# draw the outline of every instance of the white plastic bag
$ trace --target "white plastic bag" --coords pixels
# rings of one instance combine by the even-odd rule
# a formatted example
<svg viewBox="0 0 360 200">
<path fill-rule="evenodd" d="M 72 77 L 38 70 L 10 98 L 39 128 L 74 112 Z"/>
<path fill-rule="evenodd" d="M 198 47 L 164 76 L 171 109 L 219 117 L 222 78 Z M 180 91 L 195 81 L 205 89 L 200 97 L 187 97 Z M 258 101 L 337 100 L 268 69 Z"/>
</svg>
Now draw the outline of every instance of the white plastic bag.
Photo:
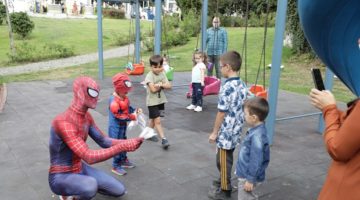
<svg viewBox="0 0 360 200">
<path fill-rule="evenodd" d="M 141 133 L 140 133 L 139 137 L 143 137 L 145 139 L 149 139 L 157 135 L 154 130 L 155 129 L 153 129 L 149 127 L 145 127 Z"/>
</svg>

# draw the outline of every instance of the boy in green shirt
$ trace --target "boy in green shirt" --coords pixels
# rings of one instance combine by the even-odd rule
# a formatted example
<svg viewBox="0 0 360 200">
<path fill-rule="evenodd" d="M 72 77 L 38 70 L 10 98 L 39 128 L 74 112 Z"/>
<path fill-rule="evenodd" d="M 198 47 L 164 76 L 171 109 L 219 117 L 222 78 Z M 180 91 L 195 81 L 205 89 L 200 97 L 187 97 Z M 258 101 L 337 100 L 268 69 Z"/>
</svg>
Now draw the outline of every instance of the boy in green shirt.
<svg viewBox="0 0 360 200">
<path fill-rule="evenodd" d="M 151 69 L 146 76 L 145 80 L 145 84 L 147 87 L 146 104 L 148 108 L 149 112 L 149 116 L 150 122 L 149 126 L 156 129 L 158 133 L 162 140 L 162 148 L 167 149 L 170 145 L 164 134 L 163 128 L 162 128 L 160 116 L 164 109 L 165 105 L 167 101 L 165 94 L 163 90 L 166 89 L 171 89 L 171 84 L 168 80 L 163 70 L 163 57 L 159 55 L 153 55 L 149 60 Z"/>
</svg>

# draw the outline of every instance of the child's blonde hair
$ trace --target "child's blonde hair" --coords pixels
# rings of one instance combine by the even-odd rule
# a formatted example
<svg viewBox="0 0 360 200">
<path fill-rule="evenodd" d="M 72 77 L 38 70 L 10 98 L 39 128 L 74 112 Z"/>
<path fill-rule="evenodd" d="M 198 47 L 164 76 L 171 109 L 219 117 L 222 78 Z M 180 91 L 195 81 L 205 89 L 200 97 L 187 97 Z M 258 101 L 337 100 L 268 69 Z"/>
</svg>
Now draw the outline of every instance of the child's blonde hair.
<svg viewBox="0 0 360 200">
<path fill-rule="evenodd" d="M 193 58 L 192 59 L 194 67 L 196 64 L 195 59 L 195 55 L 199 55 L 203 58 L 203 62 L 207 67 L 208 62 L 207 61 L 207 57 L 206 53 L 205 53 L 201 51 L 195 51 L 193 54 Z"/>
</svg>

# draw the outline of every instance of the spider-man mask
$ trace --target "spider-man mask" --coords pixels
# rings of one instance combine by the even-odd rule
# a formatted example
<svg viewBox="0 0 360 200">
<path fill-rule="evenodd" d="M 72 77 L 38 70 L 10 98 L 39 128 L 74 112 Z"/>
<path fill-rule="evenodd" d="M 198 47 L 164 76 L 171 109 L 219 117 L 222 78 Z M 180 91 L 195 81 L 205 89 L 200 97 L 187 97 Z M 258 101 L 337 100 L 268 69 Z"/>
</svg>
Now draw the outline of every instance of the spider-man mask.
<svg viewBox="0 0 360 200">
<path fill-rule="evenodd" d="M 132 88 L 132 84 L 129 78 L 126 74 L 122 73 L 119 73 L 114 76 L 113 76 L 112 80 L 115 91 L 118 95 L 124 94 L 126 95 L 131 89 Z"/>
<path fill-rule="evenodd" d="M 73 103 L 74 104 L 79 108 L 90 108 L 94 109 L 96 107 L 98 99 L 100 88 L 96 81 L 89 77 L 82 76 L 74 80 L 73 87 L 74 98 Z"/>
</svg>

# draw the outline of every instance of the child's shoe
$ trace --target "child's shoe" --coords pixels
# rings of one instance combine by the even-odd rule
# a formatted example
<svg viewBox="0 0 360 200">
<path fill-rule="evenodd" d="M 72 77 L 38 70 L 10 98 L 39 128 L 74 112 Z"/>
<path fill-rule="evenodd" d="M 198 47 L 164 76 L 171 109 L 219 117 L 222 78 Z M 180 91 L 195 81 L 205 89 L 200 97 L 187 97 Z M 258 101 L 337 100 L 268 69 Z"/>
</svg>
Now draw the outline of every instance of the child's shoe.
<svg viewBox="0 0 360 200">
<path fill-rule="evenodd" d="M 191 104 L 185 108 L 189 110 L 193 110 L 197 107 L 195 105 Z"/>
<path fill-rule="evenodd" d="M 201 112 L 202 111 L 202 107 L 198 106 L 193 110 L 196 112 Z"/>
<path fill-rule="evenodd" d="M 170 145 L 167 139 L 165 138 L 163 138 L 162 141 L 162 145 L 163 149 L 166 149 L 164 150 L 168 149 L 168 148 Z"/>
<path fill-rule="evenodd" d="M 112 170 L 111 171 L 116 174 L 122 176 L 126 174 L 127 172 L 120 166 L 112 168 Z"/>
<path fill-rule="evenodd" d="M 126 158 L 122 163 L 121 161 L 121 167 L 124 168 L 133 168 L 137 166 L 135 164 L 131 162 Z"/>
<path fill-rule="evenodd" d="M 218 200 L 222 200 L 231 199 L 231 191 L 229 190 L 230 191 L 226 191 L 219 189 L 215 191 L 211 191 L 208 193 L 208 197 L 211 199 Z"/>
</svg>

